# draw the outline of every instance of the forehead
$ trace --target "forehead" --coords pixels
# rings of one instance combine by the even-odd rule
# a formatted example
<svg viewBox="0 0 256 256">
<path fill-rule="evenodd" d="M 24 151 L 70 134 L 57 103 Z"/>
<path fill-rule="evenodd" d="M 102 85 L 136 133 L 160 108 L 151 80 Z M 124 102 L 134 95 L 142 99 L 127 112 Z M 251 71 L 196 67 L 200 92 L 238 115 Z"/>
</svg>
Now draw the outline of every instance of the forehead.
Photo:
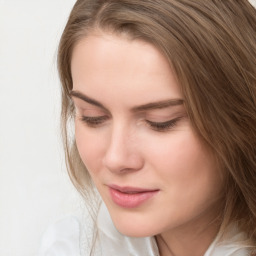
<svg viewBox="0 0 256 256">
<path fill-rule="evenodd" d="M 151 100 L 152 95 L 157 93 L 160 100 L 167 97 L 176 98 L 181 96 L 180 88 L 167 60 L 161 52 L 150 43 L 140 40 L 130 40 L 110 34 L 92 34 L 84 38 L 75 46 L 72 57 L 71 66 L 73 85 L 73 89 L 95 95 L 115 95 L 118 97 L 135 97 L 142 96 Z"/>
</svg>

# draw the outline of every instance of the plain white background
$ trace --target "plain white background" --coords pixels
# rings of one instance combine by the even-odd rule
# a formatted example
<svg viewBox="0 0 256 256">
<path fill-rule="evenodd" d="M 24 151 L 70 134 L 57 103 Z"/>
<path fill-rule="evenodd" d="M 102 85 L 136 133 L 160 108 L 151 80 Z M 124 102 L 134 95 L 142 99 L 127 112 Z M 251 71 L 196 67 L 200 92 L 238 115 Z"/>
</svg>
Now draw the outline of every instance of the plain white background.
<svg viewBox="0 0 256 256">
<path fill-rule="evenodd" d="M 79 198 L 67 176 L 63 156 L 59 130 L 60 102 L 60 87 L 56 70 L 56 53 L 59 39 L 71 9 L 76 0 L 0 0 L 0 255 L 7 256 L 29 256 L 36 255 L 42 234 L 48 225 L 65 215 L 71 214 L 76 211 L 79 206 Z"/>
<path fill-rule="evenodd" d="M 7 256 L 30 256 L 35 255 L 40 243 L 40 238 L 46 227 L 57 219 L 80 210 L 80 199 L 70 182 L 66 173 L 59 133 L 60 95 L 60 87 L 56 70 L 56 54 L 58 42 L 69 13 L 76 0 L 0 0 L 0 255 Z M 256 5 L 256 0 L 251 1 Z"/>
</svg>

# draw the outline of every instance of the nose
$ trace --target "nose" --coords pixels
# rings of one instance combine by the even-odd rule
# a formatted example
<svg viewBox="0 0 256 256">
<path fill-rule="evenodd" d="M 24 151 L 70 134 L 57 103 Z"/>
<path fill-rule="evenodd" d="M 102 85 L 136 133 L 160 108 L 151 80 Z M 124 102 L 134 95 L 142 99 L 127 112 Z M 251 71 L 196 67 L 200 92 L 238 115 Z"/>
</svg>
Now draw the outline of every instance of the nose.
<svg viewBox="0 0 256 256">
<path fill-rule="evenodd" d="M 105 154 L 103 158 L 103 165 L 110 171 L 118 174 L 140 170 L 143 166 L 144 162 L 142 155 L 138 147 L 139 146 L 138 141 L 136 138 L 136 134 L 125 127 L 120 126 L 112 129 L 108 142 L 106 146 Z"/>
</svg>

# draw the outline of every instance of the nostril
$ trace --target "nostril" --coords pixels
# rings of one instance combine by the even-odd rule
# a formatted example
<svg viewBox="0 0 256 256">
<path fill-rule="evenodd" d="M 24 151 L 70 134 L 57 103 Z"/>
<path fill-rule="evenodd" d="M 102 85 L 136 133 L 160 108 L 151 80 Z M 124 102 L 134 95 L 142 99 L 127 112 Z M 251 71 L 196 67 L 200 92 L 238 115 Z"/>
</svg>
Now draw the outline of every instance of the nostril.
<svg viewBox="0 0 256 256">
<path fill-rule="evenodd" d="M 112 152 L 108 151 L 102 161 L 105 168 L 112 172 L 121 173 L 119 174 L 124 173 L 136 171 L 142 168 L 143 164 L 143 160 L 139 153 L 138 152 L 120 151 L 118 153 L 113 151 Z"/>
<path fill-rule="evenodd" d="M 137 146 L 137 141 L 132 138 L 131 140 L 131 133 L 126 122 L 120 122 L 117 124 L 113 125 L 110 138 L 109 136 L 109 143 L 106 147 L 106 151 L 102 160 L 104 167 L 113 172 L 124 173 L 130 172 L 141 169 L 142 164 L 143 162 L 140 153 Z"/>
</svg>

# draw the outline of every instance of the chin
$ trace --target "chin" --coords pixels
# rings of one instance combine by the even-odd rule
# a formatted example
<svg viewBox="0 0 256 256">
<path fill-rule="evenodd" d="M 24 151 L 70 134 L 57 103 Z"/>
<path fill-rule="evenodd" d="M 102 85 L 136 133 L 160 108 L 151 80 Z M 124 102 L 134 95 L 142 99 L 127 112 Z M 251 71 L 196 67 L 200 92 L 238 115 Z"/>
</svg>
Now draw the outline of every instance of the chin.
<svg viewBox="0 0 256 256">
<path fill-rule="evenodd" d="M 148 237 L 156 235 L 158 233 L 155 226 L 153 225 L 152 221 L 147 220 L 145 217 L 140 218 L 140 215 L 136 218 L 129 217 L 127 218 L 123 216 L 121 217 L 115 216 L 111 216 L 111 217 L 116 228 L 120 233 L 126 236 L 133 237 Z"/>
<path fill-rule="evenodd" d="M 115 225 L 116 229 L 122 234 L 129 237 L 150 237 L 156 235 L 148 230 L 143 228 L 138 225 L 136 226 L 138 227 L 134 227 L 120 226 L 122 227 Z"/>
</svg>

